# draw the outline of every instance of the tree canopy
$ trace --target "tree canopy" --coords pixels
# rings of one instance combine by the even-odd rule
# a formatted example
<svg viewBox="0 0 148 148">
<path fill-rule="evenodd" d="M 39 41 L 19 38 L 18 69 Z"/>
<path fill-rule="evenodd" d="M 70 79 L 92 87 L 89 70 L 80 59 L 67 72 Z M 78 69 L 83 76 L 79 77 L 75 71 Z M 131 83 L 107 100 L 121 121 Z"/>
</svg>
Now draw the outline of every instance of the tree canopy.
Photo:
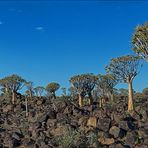
<svg viewBox="0 0 148 148">
<path fill-rule="evenodd" d="M 121 82 L 128 83 L 128 81 L 132 81 L 137 74 L 138 74 L 140 69 L 142 65 L 140 63 L 140 58 L 138 56 L 130 55 L 126 55 L 128 56 L 124 56 L 111 59 L 110 65 L 106 66 L 106 70 L 108 74 L 109 73 L 113 75 L 114 75 L 115 78 Z"/>
<path fill-rule="evenodd" d="M 137 26 L 133 35 L 132 39 L 133 51 L 148 61 L 148 22 L 145 23 L 145 24 Z"/>
<path fill-rule="evenodd" d="M 106 71 L 111 74 L 113 74 L 115 78 L 121 82 L 128 83 L 129 92 L 128 107 L 128 111 L 130 111 L 134 110 L 133 101 L 133 91 L 132 84 L 133 80 L 137 74 L 138 74 L 141 67 L 140 61 L 140 57 L 132 55 L 126 55 L 128 56 L 124 56 L 112 59 L 111 60 L 110 64 L 106 67 Z"/>
</svg>

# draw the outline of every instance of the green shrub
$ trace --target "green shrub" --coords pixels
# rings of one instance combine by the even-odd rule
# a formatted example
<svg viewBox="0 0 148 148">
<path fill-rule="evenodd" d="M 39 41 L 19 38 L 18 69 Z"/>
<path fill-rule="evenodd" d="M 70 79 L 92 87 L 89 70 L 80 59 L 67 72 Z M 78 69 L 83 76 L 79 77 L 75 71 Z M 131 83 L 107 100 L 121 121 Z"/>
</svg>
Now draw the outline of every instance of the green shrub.
<svg viewBox="0 0 148 148">
<path fill-rule="evenodd" d="M 80 141 L 81 141 L 81 133 L 78 131 L 74 130 L 70 128 L 65 128 L 63 135 L 59 137 L 58 142 L 57 140 L 59 147 L 60 148 L 70 148 L 75 145 L 77 145 L 77 142 Z"/>
</svg>

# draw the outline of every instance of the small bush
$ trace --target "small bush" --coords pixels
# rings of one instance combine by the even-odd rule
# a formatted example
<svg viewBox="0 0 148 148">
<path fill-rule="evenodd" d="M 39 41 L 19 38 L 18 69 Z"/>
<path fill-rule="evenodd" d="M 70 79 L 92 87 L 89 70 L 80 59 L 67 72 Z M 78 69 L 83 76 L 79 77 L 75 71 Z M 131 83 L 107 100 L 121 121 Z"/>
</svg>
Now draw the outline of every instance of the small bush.
<svg viewBox="0 0 148 148">
<path fill-rule="evenodd" d="M 81 141 L 81 133 L 78 131 L 74 130 L 70 128 L 65 128 L 63 135 L 57 140 L 59 141 L 57 141 L 60 148 L 71 148 L 73 146 L 77 145 L 77 142 L 80 141 Z"/>
</svg>

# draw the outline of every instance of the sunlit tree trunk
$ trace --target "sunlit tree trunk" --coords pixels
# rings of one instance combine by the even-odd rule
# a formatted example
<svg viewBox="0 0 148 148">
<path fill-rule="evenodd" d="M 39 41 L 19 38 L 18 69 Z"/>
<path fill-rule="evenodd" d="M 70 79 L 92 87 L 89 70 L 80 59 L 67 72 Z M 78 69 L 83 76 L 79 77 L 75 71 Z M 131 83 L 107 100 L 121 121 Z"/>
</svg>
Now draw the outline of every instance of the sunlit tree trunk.
<svg viewBox="0 0 148 148">
<path fill-rule="evenodd" d="M 26 118 L 28 115 L 28 102 L 27 97 L 25 97 L 25 101 L 26 111 Z"/>
<path fill-rule="evenodd" d="M 128 89 L 129 93 L 128 100 L 128 111 L 133 111 L 134 110 L 133 101 L 133 92 L 132 85 L 132 81 L 129 81 L 128 84 Z"/>
<path fill-rule="evenodd" d="M 91 93 L 88 94 L 89 98 L 89 105 L 92 105 L 93 103 L 93 98 Z"/>
<path fill-rule="evenodd" d="M 14 91 L 12 91 L 12 104 L 15 104 L 16 94 L 16 92 Z"/>
<path fill-rule="evenodd" d="M 102 96 L 99 101 L 99 106 L 101 109 L 102 105 Z"/>
<path fill-rule="evenodd" d="M 79 94 L 79 107 L 82 107 L 83 105 L 83 100 L 81 94 Z"/>
<path fill-rule="evenodd" d="M 110 97 L 110 100 L 113 104 L 114 100 L 114 96 L 113 92 L 111 92 L 109 93 Z"/>
<path fill-rule="evenodd" d="M 32 99 L 32 91 L 30 89 L 29 94 L 30 99 Z"/>
</svg>

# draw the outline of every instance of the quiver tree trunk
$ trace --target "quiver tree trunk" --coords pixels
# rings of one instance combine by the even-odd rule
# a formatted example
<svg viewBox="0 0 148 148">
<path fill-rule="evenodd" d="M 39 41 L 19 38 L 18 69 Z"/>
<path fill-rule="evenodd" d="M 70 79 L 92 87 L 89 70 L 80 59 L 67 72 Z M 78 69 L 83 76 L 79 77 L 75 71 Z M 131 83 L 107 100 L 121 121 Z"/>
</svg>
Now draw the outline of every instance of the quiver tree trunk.
<svg viewBox="0 0 148 148">
<path fill-rule="evenodd" d="M 79 99 L 79 107 L 82 107 L 83 106 L 83 102 L 82 95 L 80 94 L 78 95 Z"/>
<path fill-rule="evenodd" d="M 133 111 L 134 110 L 133 99 L 133 94 L 132 81 L 129 81 L 128 84 L 128 89 L 129 93 L 128 98 L 128 111 Z"/>
<path fill-rule="evenodd" d="M 30 89 L 29 94 L 30 99 L 32 99 L 32 91 Z"/>
<path fill-rule="evenodd" d="M 55 92 L 52 92 L 53 99 L 57 99 L 56 98 Z"/>
<path fill-rule="evenodd" d="M 25 101 L 26 111 L 26 118 L 28 115 L 28 102 L 27 97 L 25 97 Z"/>
<path fill-rule="evenodd" d="M 15 104 L 16 96 L 16 92 L 14 91 L 12 91 L 12 104 Z"/>
<path fill-rule="evenodd" d="M 101 100 L 103 100 L 102 97 L 100 97 L 99 102 L 99 107 L 102 108 L 103 101 Z"/>
<path fill-rule="evenodd" d="M 89 98 L 89 105 L 92 105 L 93 103 L 93 98 L 91 93 L 88 94 Z"/>
<path fill-rule="evenodd" d="M 114 96 L 113 92 L 110 92 L 109 95 L 110 98 L 109 98 L 112 104 L 113 102 L 114 104 Z"/>
</svg>

